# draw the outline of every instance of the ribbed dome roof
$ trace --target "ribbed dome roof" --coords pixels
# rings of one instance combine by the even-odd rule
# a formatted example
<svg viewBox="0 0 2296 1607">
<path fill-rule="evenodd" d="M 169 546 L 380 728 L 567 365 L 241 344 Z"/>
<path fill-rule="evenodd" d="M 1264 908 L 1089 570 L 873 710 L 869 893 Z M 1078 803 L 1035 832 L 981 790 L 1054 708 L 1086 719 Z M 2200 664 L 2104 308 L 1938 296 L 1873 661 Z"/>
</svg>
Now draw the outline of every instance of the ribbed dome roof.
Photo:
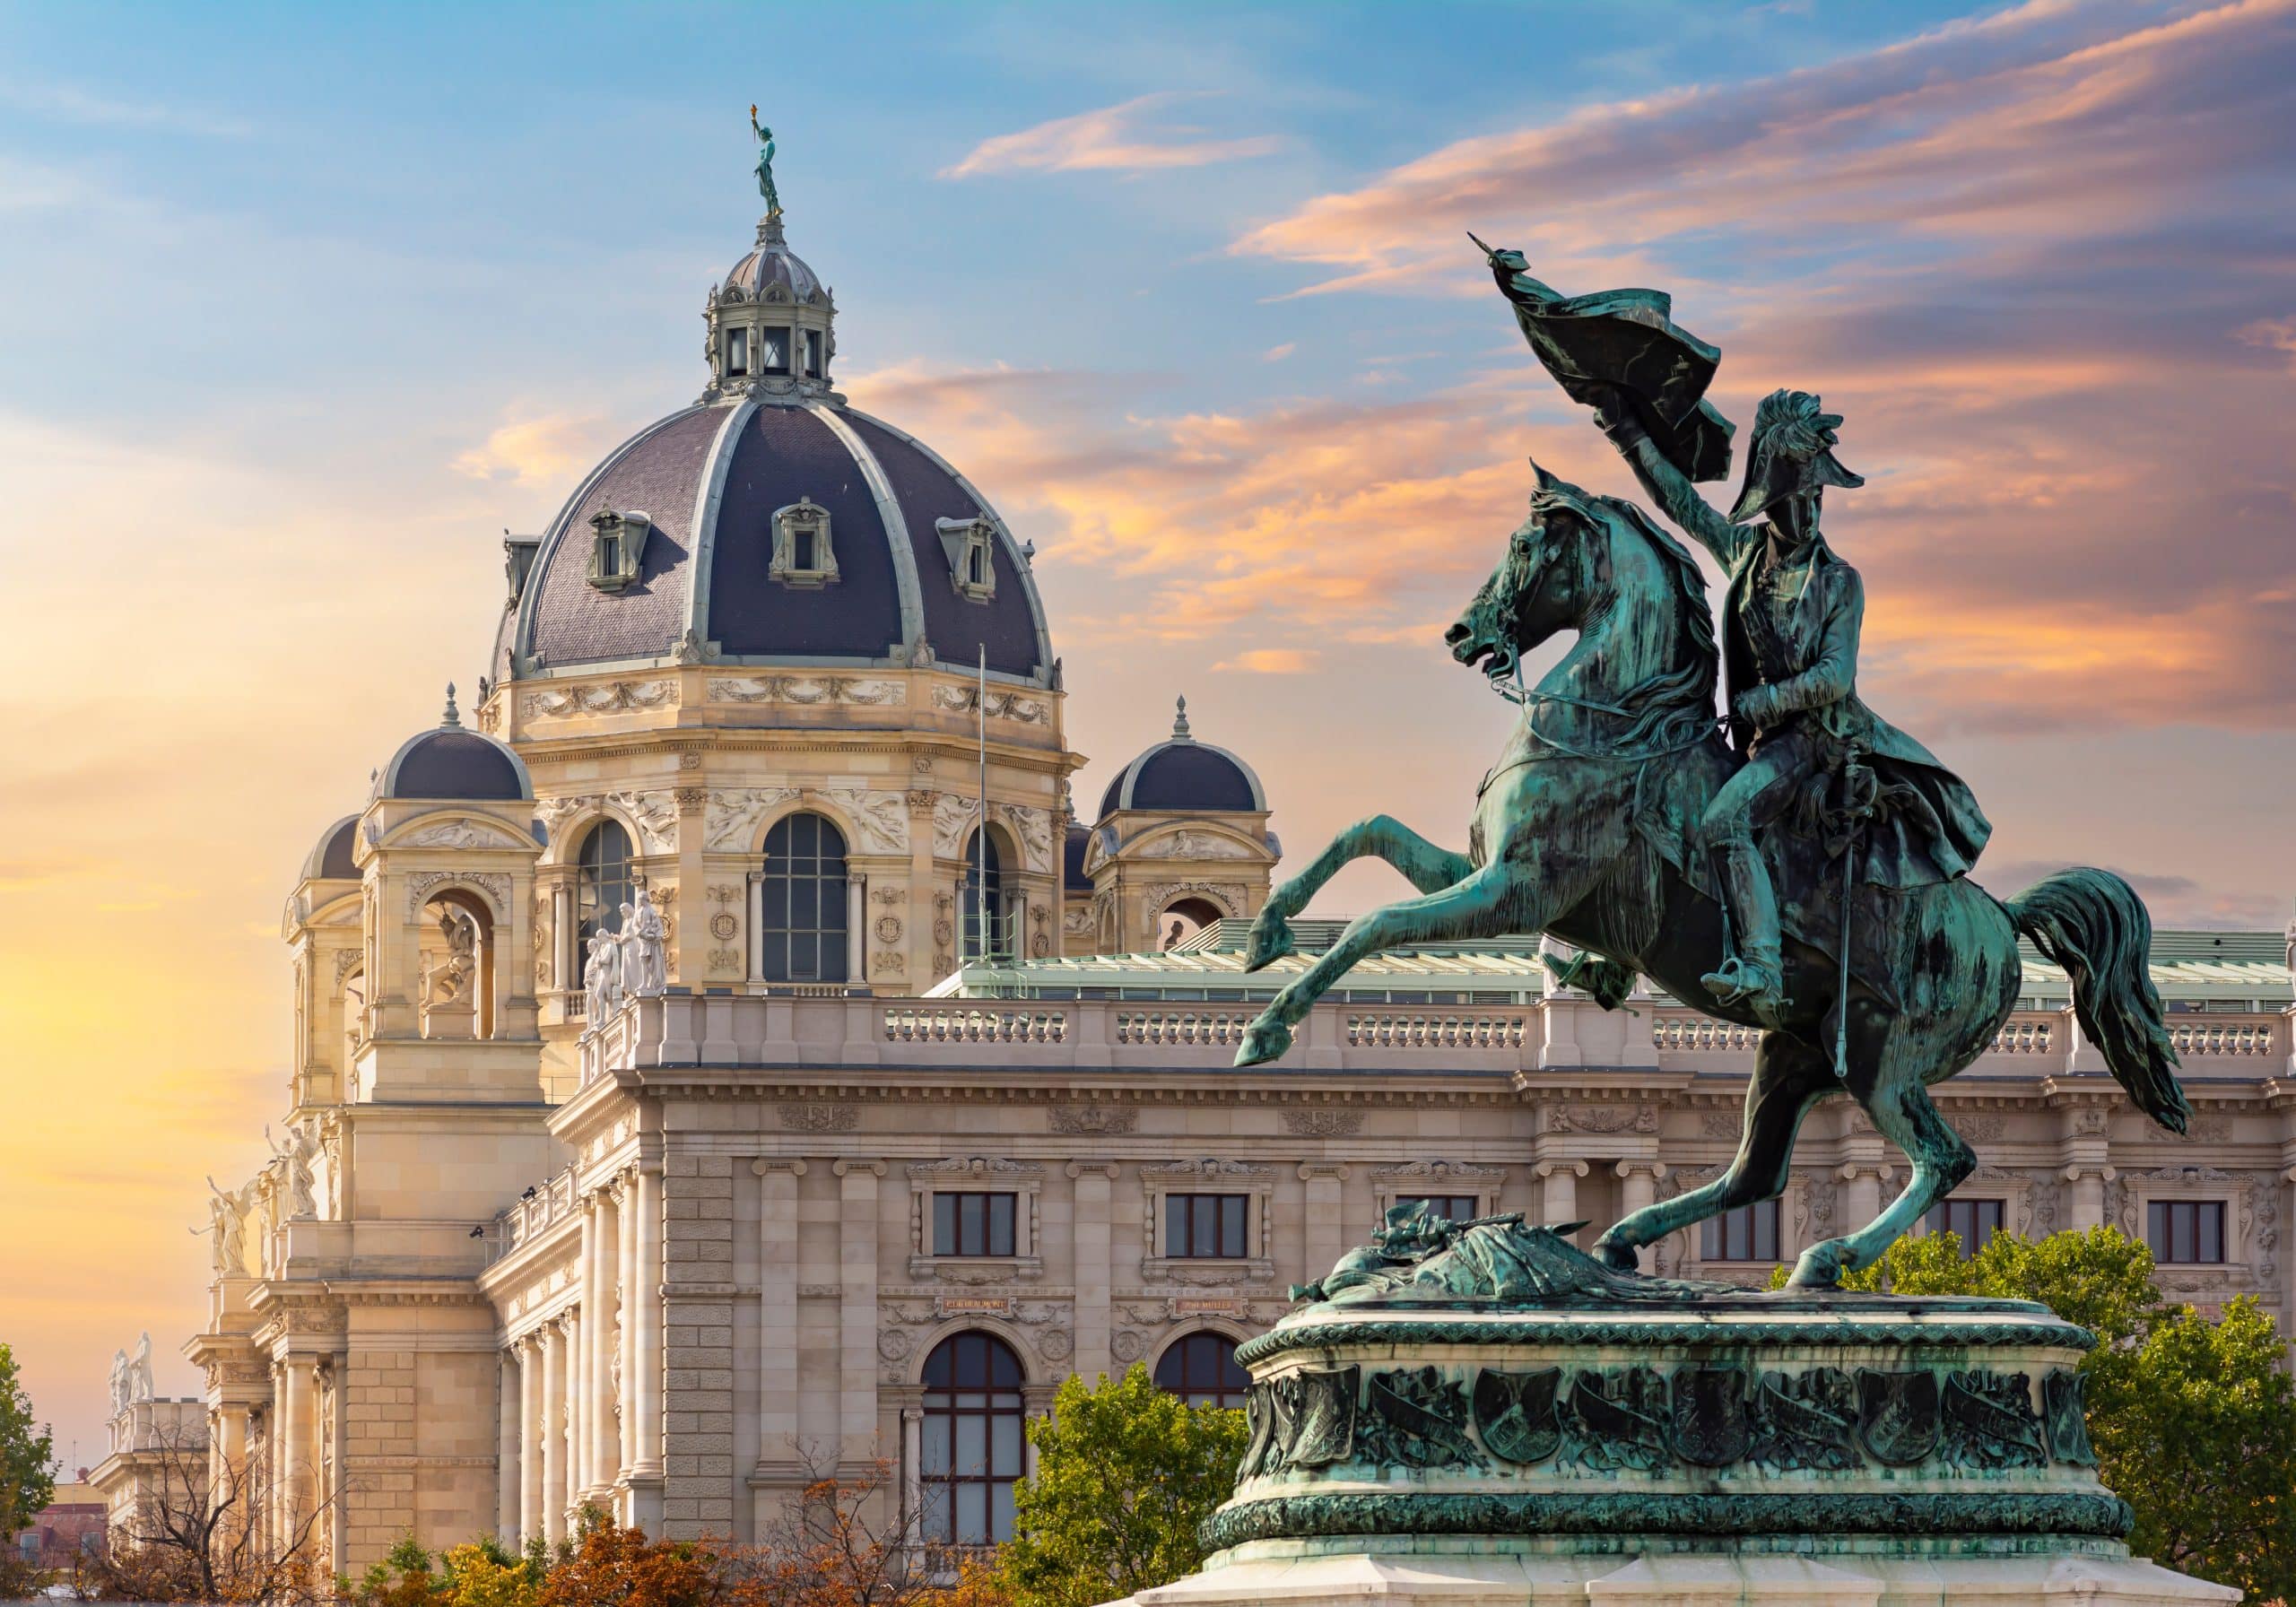
<svg viewBox="0 0 2296 1607">
<path fill-rule="evenodd" d="M 361 873 L 352 861 L 358 815 L 346 815 L 329 826 L 303 864 L 302 880 L 360 880 Z"/>
<path fill-rule="evenodd" d="M 450 685 L 445 716 L 439 725 L 414 735 L 403 743 L 377 779 L 376 798 L 497 801 L 533 798 L 532 780 L 524 763 L 505 743 L 461 726 Z"/>
<path fill-rule="evenodd" d="M 688 408 L 643 430 L 587 476 L 544 537 L 515 613 L 500 634 L 494 674 L 500 681 L 611 662 L 668 658 L 686 650 L 725 663 L 921 663 L 920 642 L 937 658 L 970 667 L 985 647 L 990 672 L 1045 683 L 1050 679 L 1050 639 L 1025 554 L 979 493 L 933 451 L 891 425 L 833 402 L 807 398 L 787 404 L 744 398 Z M 770 573 L 776 511 L 808 501 L 826 512 L 838 578 L 817 587 L 792 587 Z M 591 582 L 594 515 L 645 511 L 651 525 L 633 581 L 605 592 Z M 941 521 L 991 526 L 994 595 L 976 601 L 953 584 L 953 556 Z"/>
<path fill-rule="evenodd" d="M 1267 809 L 1263 789 L 1253 769 L 1231 751 L 1194 739 L 1187 719 L 1185 698 L 1180 698 L 1171 738 L 1141 753 L 1113 777 L 1100 802 L 1100 818 L 1127 809 L 1197 812 L 1220 811 L 1261 812 Z"/>
<path fill-rule="evenodd" d="M 809 265 L 787 248 L 780 218 L 777 214 L 760 222 L 756 245 L 728 270 L 718 293 L 737 295 L 754 300 L 777 286 L 794 301 L 810 302 L 822 292 L 823 285 Z"/>
</svg>

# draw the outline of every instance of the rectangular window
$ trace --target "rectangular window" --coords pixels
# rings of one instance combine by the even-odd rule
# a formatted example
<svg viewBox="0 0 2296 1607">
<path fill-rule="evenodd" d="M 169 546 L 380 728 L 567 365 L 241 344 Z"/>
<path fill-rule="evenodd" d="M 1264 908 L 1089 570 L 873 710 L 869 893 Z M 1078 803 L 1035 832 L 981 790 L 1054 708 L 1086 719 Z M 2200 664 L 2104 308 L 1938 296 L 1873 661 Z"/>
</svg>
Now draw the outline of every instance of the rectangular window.
<svg viewBox="0 0 2296 1607">
<path fill-rule="evenodd" d="M 2148 1206 L 2147 1238 L 2156 1263 L 2219 1264 L 2224 1261 L 2225 1206 L 2222 1201 L 2152 1201 Z"/>
<path fill-rule="evenodd" d="M 1709 1262 L 1775 1262 L 1778 1258 L 1779 1203 L 1774 1199 L 1731 1211 L 1701 1223 L 1701 1259 Z"/>
<path fill-rule="evenodd" d="M 799 526 L 792 529 L 792 554 L 791 568 L 796 571 L 810 572 L 815 570 L 816 532 L 809 526 Z"/>
<path fill-rule="evenodd" d="M 1247 1220 L 1249 1196 L 1243 1194 L 1173 1194 L 1166 1195 L 1166 1256 L 1172 1258 L 1242 1259 L 1247 1255 Z"/>
<path fill-rule="evenodd" d="M 786 326 L 768 326 L 761 330 L 761 366 L 766 375 L 787 376 L 791 370 L 791 330 Z"/>
<path fill-rule="evenodd" d="M 1987 1240 L 2003 1228 L 2005 1202 L 1996 1199 L 1949 1199 L 1933 1206 L 1924 1218 L 1925 1232 L 1952 1231 L 1958 1236 L 1963 1259 L 1973 1257 Z"/>
<path fill-rule="evenodd" d="M 817 379 L 822 378 L 822 333 L 817 330 L 807 330 L 804 334 L 805 377 Z"/>
<path fill-rule="evenodd" d="M 726 331 L 726 369 L 730 378 L 747 375 L 749 363 L 748 329 L 735 326 Z"/>
<path fill-rule="evenodd" d="M 985 583 L 987 558 L 985 546 L 978 543 L 972 546 L 969 554 L 969 583 L 978 587 Z"/>
<path fill-rule="evenodd" d="M 1471 1220 L 1482 1213 L 1478 1196 L 1464 1195 L 1405 1195 L 1395 1196 L 1393 1206 L 1403 1207 L 1423 1203 L 1431 1214 L 1442 1217 L 1454 1223 Z"/>
<path fill-rule="evenodd" d="M 934 1255 L 940 1256 L 1012 1256 L 1016 1254 L 1015 1231 L 1017 1195 L 1010 1193 L 936 1193 L 934 1196 Z"/>
</svg>

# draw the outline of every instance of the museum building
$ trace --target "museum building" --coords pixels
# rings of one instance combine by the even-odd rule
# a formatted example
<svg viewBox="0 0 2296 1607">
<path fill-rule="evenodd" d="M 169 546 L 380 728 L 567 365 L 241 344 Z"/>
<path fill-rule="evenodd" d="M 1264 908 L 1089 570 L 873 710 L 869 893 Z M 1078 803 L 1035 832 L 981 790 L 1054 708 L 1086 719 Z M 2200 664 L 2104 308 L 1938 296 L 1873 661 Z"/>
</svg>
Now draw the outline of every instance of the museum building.
<svg viewBox="0 0 2296 1607">
<path fill-rule="evenodd" d="M 467 721 L 455 701 L 377 769 L 364 805 L 321 831 L 287 900 L 295 1055 L 277 1155 L 237 1189 L 214 1191 L 210 1320 L 185 1351 L 204 1370 L 208 1455 L 251 1479 L 266 1533 L 312 1532 L 328 1568 L 355 1573 L 410 1531 L 425 1545 L 565 1534 L 586 1503 L 661 1533 L 754 1536 L 816 1474 L 892 1469 L 886 1495 L 937 1542 L 1000 1539 L 1027 1456 L 1020 1425 L 1066 1378 L 1141 1364 L 1190 1400 L 1240 1403 L 1234 1350 L 1399 1203 L 1596 1224 L 1716 1176 L 1735 1148 L 1752 1035 L 1644 991 L 1613 1012 L 1558 982 L 1534 942 L 1466 944 L 1376 957 L 1316 1007 L 1280 1066 L 1231 1068 L 1241 1027 L 1338 929 L 1300 921 L 1300 954 L 1248 976 L 1239 950 L 1280 853 L 1260 777 L 1189 726 L 1116 769 L 1087 819 L 1073 804 L 1061 669 L 1024 540 L 932 448 L 836 393 L 836 304 L 773 214 L 704 302 L 709 378 L 697 403 L 638 431 L 586 477 L 541 535 L 509 539 L 502 620 Z M 2189 1139 L 2162 1134 L 2129 1105 L 2077 1029 L 2063 973 L 2029 954 L 2022 1006 L 1987 1055 L 1935 1097 L 1985 1164 L 1933 1220 L 1974 1238 L 2111 1222 L 2152 1240 L 2169 1291 L 2206 1307 L 2247 1292 L 2292 1316 L 2277 1238 L 2296 1165 L 2288 942 L 2281 934 L 2161 933 L 2153 957 L 2196 1112 Z M 1843 1100 L 1812 1116 L 1786 1195 L 1655 1247 L 1655 1267 L 1754 1281 L 1806 1244 L 1869 1220 L 1904 1179 L 1904 1160 Z M 667 986 L 590 1020 L 587 959 L 639 906 L 659 911 Z M 121 1425 L 98 1480 L 115 1516 L 133 1507 L 147 1412 Z"/>
</svg>

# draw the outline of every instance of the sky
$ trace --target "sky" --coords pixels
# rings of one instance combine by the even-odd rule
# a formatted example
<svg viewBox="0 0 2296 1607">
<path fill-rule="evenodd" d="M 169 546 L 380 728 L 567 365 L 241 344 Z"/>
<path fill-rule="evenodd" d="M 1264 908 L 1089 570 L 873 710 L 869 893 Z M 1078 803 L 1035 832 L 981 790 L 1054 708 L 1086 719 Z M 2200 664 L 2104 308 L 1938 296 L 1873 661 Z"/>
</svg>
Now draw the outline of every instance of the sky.
<svg viewBox="0 0 2296 1607">
<path fill-rule="evenodd" d="M 68 1466 L 99 1460 L 108 1358 L 149 1328 L 165 1394 L 196 1388 L 177 1346 L 203 1324 L 202 1175 L 244 1176 L 283 1109 L 290 1006 L 278 914 L 302 856 L 404 735 L 436 720 L 443 683 L 477 679 L 502 596 L 500 533 L 539 530 L 605 449 L 699 392 L 703 292 L 748 247 L 757 210 L 748 105 L 773 126 L 790 242 L 837 291 L 841 388 L 950 456 L 1036 547 L 1087 798 L 1187 699 L 1194 729 L 1257 767 L 1295 862 L 1351 819 L 1384 810 L 1452 842 L 1512 716 L 1439 639 L 1521 517 L 1531 456 L 1596 491 L 1631 492 L 1623 467 L 1531 360 L 1464 230 L 1516 248 L 1566 292 L 1651 284 L 1724 356 L 1712 399 L 1742 424 L 1772 387 L 1821 391 L 1865 487 L 1828 500 L 1828 534 L 1866 578 L 1862 694 L 1968 777 L 1997 828 L 1978 877 L 2004 895 L 2068 861 L 2128 873 L 2164 925 L 2281 926 L 2296 884 L 2286 798 L 2295 777 L 2296 3 L 1926 3 L 1213 5 L 8 5 L 0 18 L 0 1328 Z M 1402 890 L 1371 868 L 1345 873 L 1318 908 L 1356 910 Z"/>
</svg>

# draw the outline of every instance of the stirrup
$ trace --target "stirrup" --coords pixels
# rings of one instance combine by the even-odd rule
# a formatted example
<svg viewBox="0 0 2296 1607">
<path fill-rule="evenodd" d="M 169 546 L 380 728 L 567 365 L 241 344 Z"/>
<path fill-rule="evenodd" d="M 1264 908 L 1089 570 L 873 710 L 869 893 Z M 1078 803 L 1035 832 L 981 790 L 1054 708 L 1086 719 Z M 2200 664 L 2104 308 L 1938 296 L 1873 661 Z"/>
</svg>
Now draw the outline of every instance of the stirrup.
<svg viewBox="0 0 2296 1607">
<path fill-rule="evenodd" d="M 1743 1004 L 1768 1026 L 1776 1027 L 1783 1012 L 1782 977 L 1778 967 L 1733 955 L 1720 968 L 1701 977 L 1701 983 L 1722 1003 Z"/>
</svg>

